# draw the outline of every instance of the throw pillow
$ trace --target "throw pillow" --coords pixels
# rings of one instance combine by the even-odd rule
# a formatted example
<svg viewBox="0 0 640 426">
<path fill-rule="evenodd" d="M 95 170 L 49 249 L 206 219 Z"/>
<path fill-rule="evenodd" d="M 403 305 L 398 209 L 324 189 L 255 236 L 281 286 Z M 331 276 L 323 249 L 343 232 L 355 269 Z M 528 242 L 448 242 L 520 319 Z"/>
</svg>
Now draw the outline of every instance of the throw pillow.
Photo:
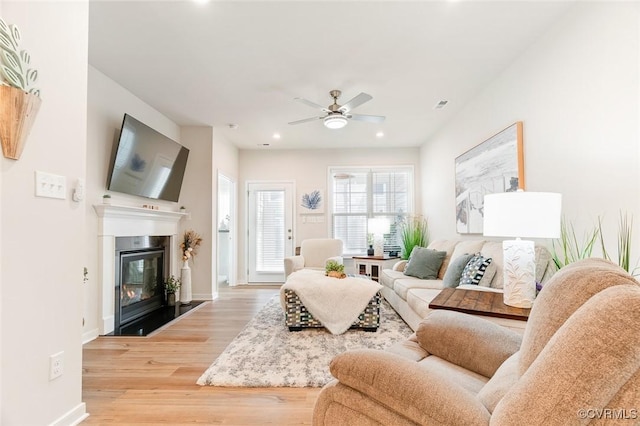
<svg viewBox="0 0 640 426">
<path fill-rule="evenodd" d="M 460 281 L 460 285 L 470 285 L 468 284 L 478 285 L 484 274 L 488 266 L 492 260 L 491 258 L 484 258 L 480 253 L 476 253 L 469 261 L 465 267 L 462 273 Z"/>
<path fill-rule="evenodd" d="M 446 255 L 446 252 L 429 249 L 421 247 L 415 247 L 412 251 L 404 271 L 405 275 L 416 277 L 422 279 L 436 279 L 440 268 Z"/>
<path fill-rule="evenodd" d="M 456 288 L 460 283 L 461 277 L 464 269 L 467 264 L 474 256 L 473 254 L 464 254 L 459 256 L 450 262 L 444 275 L 443 280 L 443 288 Z"/>
<path fill-rule="evenodd" d="M 491 283 L 493 279 L 497 272 L 497 268 L 496 264 L 492 261 L 488 266 L 485 271 L 478 285 L 480 286 L 487 287 L 491 287 Z"/>
</svg>

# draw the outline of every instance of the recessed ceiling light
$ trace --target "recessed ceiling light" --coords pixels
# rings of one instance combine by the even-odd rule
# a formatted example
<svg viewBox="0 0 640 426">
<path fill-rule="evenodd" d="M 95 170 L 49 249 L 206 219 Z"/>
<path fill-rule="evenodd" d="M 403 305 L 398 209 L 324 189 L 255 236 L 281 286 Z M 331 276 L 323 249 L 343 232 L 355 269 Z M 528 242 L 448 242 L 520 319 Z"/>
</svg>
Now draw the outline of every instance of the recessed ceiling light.
<svg viewBox="0 0 640 426">
<path fill-rule="evenodd" d="M 279 140 L 281 137 L 282 136 L 278 133 L 274 133 L 273 135 L 273 139 Z"/>
<path fill-rule="evenodd" d="M 200 4 L 205 4 L 209 2 L 209 0 L 193 0 L 195 3 Z"/>
<path fill-rule="evenodd" d="M 378 131 L 376 134 L 377 139 L 378 138 L 382 138 L 384 137 L 384 133 L 382 131 Z"/>
</svg>

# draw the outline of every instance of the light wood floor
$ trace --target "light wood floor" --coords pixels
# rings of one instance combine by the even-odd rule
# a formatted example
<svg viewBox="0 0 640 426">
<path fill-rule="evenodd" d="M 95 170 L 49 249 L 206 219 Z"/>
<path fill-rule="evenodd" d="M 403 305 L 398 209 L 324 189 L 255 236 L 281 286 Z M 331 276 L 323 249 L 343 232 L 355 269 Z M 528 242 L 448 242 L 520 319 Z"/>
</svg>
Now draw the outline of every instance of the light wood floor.
<svg viewBox="0 0 640 426">
<path fill-rule="evenodd" d="M 219 299 L 207 303 L 150 337 L 101 337 L 83 346 L 83 399 L 91 416 L 82 424 L 115 424 L 119 425 L 154 424 L 180 425 L 186 424 L 261 425 L 272 424 L 279 425 L 310 424 L 314 403 L 320 388 L 224 388 L 195 385 L 197 379 L 257 312 L 279 290 L 274 287 L 248 287 L 221 288 Z"/>
</svg>

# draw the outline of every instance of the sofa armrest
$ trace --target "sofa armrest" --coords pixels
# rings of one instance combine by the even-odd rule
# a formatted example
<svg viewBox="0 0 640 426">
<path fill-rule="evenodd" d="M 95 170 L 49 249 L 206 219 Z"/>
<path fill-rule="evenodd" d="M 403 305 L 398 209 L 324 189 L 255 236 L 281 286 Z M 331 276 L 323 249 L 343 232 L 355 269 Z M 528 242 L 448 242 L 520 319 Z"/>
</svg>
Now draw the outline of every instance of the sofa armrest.
<svg viewBox="0 0 640 426">
<path fill-rule="evenodd" d="M 422 367 L 417 363 L 384 351 L 364 349 L 345 352 L 335 357 L 330 364 L 330 371 L 342 384 L 360 392 L 419 424 L 462 425 L 485 425 L 489 423 L 490 415 L 488 411 L 475 395 L 455 382 L 441 372 Z"/>
<path fill-rule="evenodd" d="M 292 273 L 298 270 L 303 269 L 304 265 L 304 257 L 301 255 L 286 257 L 284 259 L 285 278 L 289 276 Z"/>
<path fill-rule="evenodd" d="M 406 266 L 407 262 L 407 260 L 402 260 L 396 263 L 395 263 L 392 269 L 395 271 L 403 272 Z"/>
<path fill-rule="evenodd" d="M 495 372 L 505 360 L 519 350 L 522 340 L 522 336 L 516 332 L 479 317 L 457 312 L 442 310 L 435 310 L 419 323 L 416 335 L 420 346 L 429 353 L 444 359 L 452 363 L 487 377 L 492 377 Z"/>
</svg>

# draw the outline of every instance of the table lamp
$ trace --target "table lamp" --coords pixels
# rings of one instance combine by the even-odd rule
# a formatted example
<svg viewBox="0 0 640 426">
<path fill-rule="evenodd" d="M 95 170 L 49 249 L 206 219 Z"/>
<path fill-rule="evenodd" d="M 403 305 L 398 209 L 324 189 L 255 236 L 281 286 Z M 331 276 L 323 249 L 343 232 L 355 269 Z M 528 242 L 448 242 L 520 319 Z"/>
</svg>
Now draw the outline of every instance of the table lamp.
<svg viewBox="0 0 640 426">
<path fill-rule="evenodd" d="M 484 235 L 496 237 L 513 237 L 517 239 L 503 241 L 504 269 L 504 301 L 506 305 L 523 308 L 531 308 L 536 295 L 535 270 L 535 253 L 534 242 L 522 240 L 519 237 L 538 238 L 560 238 L 561 208 L 561 194 L 553 193 L 516 191 L 512 192 L 489 194 L 484 196 Z"/>
<path fill-rule="evenodd" d="M 377 217 L 368 219 L 368 232 L 374 235 L 374 256 L 384 256 L 384 234 L 390 232 L 390 223 L 388 219 L 383 217 Z"/>
</svg>

